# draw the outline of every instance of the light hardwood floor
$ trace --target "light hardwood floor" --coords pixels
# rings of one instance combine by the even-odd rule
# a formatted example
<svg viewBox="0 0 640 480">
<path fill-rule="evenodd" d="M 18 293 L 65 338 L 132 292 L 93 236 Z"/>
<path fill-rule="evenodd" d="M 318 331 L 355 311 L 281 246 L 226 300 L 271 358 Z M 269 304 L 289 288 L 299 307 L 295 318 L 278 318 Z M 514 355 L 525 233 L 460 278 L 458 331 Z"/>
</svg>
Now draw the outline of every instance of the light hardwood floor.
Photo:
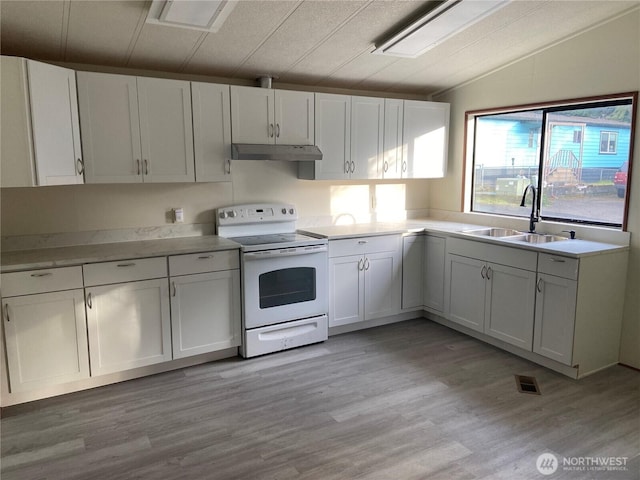
<svg viewBox="0 0 640 480">
<path fill-rule="evenodd" d="M 640 373 L 619 365 L 577 382 L 429 321 L 420 319 L 332 337 L 327 342 L 250 360 L 230 359 L 5 409 L 1 423 L 2 480 L 23 479 L 313 479 L 447 479 L 636 479 L 640 477 Z M 554 453 L 559 459 L 581 457 L 627 457 L 624 471 L 567 471 L 561 466 L 554 474 L 545 477 L 536 470 L 536 459 L 544 452 Z M 536 376 L 542 396 L 518 393 L 513 374 Z"/>
</svg>

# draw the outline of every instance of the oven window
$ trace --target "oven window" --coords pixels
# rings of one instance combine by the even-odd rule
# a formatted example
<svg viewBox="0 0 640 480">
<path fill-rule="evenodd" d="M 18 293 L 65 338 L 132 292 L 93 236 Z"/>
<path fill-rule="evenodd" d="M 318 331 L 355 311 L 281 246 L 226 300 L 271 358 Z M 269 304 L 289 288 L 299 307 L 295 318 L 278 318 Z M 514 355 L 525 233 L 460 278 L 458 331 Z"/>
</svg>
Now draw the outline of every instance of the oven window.
<svg viewBox="0 0 640 480">
<path fill-rule="evenodd" d="M 316 299 L 316 269 L 311 267 L 297 267 L 272 271 L 259 275 L 259 300 L 261 309 L 308 301 L 312 301 Z"/>
</svg>

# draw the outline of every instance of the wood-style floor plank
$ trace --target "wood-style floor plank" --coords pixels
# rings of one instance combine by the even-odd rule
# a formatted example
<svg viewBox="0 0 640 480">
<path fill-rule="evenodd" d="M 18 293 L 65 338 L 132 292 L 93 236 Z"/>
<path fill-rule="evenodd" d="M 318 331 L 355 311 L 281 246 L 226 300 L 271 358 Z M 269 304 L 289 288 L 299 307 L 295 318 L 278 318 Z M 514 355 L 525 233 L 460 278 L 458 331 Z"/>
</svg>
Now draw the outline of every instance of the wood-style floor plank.
<svg viewBox="0 0 640 480">
<path fill-rule="evenodd" d="M 264 479 L 295 480 L 368 479 L 525 480 L 542 478 L 627 480 L 640 478 L 640 373 L 618 365 L 577 382 L 422 318 L 387 326 L 336 336 L 321 344 L 247 360 L 234 358 L 5 409 L 1 423 L 1 480 L 160 479 Z M 547 451 L 559 457 L 626 457 L 625 471 L 571 471 L 561 469 L 545 478 L 535 468 L 537 457 Z M 518 393 L 513 375 L 536 376 L 542 395 Z"/>
</svg>

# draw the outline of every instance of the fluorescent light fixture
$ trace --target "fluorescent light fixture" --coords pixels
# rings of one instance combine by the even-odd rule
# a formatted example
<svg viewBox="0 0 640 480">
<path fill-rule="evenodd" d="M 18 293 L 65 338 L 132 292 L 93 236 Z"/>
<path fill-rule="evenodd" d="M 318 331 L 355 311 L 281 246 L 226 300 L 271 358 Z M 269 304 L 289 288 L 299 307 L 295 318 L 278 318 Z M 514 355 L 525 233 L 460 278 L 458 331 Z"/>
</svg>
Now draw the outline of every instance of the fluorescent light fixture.
<svg viewBox="0 0 640 480">
<path fill-rule="evenodd" d="M 211 32 L 217 32 L 235 6 L 238 0 L 153 0 L 147 18 L 146 22 L 153 24 L 193 29 Z"/>
<path fill-rule="evenodd" d="M 378 45 L 372 53 L 386 55 L 409 58 L 416 58 L 454 35 L 493 13 L 508 4 L 510 0 L 447 0 L 384 42 Z"/>
</svg>

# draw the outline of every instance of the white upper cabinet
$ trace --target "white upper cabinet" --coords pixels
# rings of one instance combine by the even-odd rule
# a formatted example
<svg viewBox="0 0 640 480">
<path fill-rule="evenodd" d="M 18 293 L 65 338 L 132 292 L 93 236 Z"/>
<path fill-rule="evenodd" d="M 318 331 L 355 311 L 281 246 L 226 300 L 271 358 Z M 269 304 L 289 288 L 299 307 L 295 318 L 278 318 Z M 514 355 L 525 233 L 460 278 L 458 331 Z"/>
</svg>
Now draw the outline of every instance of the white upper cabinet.
<svg viewBox="0 0 640 480">
<path fill-rule="evenodd" d="M 382 164 L 378 169 L 378 177 L 388 179 L 401 178 L 402 174 L 402 151 L 403 121 L 404 101 L 400 99 L 384 99 L 384 125 L 383 148 Z"/>
<path fill-rule="evenodd" d="M 299 168 L 298 177 L 304 179 L 348 179 L 352 168 L 351 157 L 351 96 L 316 93 L 315 98 L 315 138 L 316 144 L 323 153 L 323 160 L 311 162 L 299 162 Z"/>
<path fill-rule="evenodd" d="M 190 182 L 195 181 L 190 83 L 182 81 L 85 72 L 78 72 L 78 90 L 83 148 L 85 152 L 86 178 L 88 183 Z"/>
<path fill-rule="evenodd" d="M 191 100 L 190 83 L 185 81 L 137 77 L 138 93 L 144 181 L 160 183 L 171 182 L 191 182 L 195 181 L 194 166 Z"/>
<path fill-rule="evenodd" d="M 196 182 L 231 181 L 230 161 L 231 151 L 231 131 L 230 98 L 229 86 L 196 82 L 192 82 L 192 101 L 195 171 Z"/>
<path fill-rule="evenodd" d="M 314 94 L 309 92 L 289 91 L 253 87 L 231 86 L 231 98 L 232 138 L 234 143 L 308 145 L 314 144 Z"/>
<path fill-rule="evenodd" d="M 351 141 L 350 145 L 351 153 L 351 158 L 349 172 L 349 179 L 366 179 L 379 177 L 378 168 L 382 163 L 383 155 L 384 99 L 380 98 L 351 96 Z"/>
<path fill-rule="evenodd" d="M 2 186 L 18 186 L 84 184 L 75 74 L 73 70 L 15 57 L 2 57 L 2 154 Z"/>
<path fill-rule="evenodd" d="M 450 105 L 443 103 L 405 100 L 403 116 L 403 162 L 401 168 L 403 178 L 440 178 L 445 176 L 447 167 L 447 155 Z"/>
<path fill-rule="evenodd" d="M 315 137 L 314 94 L 310 92 L 296 91 L 274 90 L 275 102 L 275 130 L 276 143 L 287 145 L 313 145 L 315 141 Z"/>
</svg>

